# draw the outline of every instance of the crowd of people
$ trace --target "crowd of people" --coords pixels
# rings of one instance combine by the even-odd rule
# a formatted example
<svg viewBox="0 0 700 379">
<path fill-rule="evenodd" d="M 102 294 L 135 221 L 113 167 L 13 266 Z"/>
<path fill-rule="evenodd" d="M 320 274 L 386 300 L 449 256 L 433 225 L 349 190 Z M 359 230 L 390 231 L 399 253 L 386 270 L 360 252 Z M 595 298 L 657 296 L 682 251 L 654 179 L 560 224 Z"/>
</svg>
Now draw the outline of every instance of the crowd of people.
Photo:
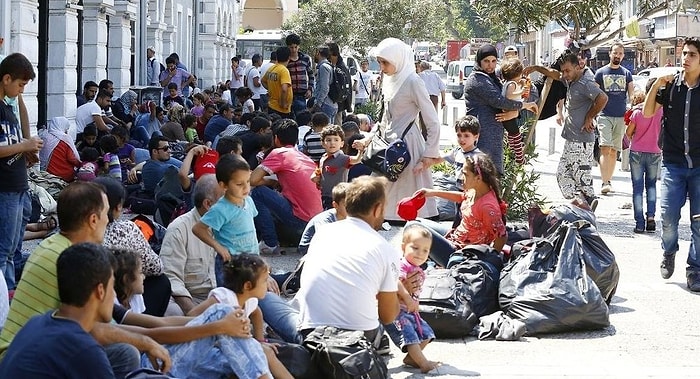
<svg viewBox="0 0 700 379">
<path fill-rule="evenodd" d="M 411 48 L 396 38 L 385 39 L 374 49 L 382 72 L 379 116 L 375 124 L 365 115 L 351 113 L 353 104 L 365 104 L 374 86 L 363 61 L 350 89 L 360 96 L 331 97 L 335 70 L 344 70 L 337 43 L 322 45 L 311 56 L 299 51 L 300 37 L 292 33 L 264 65 L 258 53 L 249 68 L 233 57 L 231 80 L 203 92 L 193 86 L 196 79 L 173 53 L 162 67 L 149 47 L 149 82 L 163 87 L 162 107 L 151 101 L 139 104 L 136 93 L 128 89 L 116 100 L 112 81 L 87 82 L 79 100 L 74 129 L 65 117 L 54 117 L 36 138 L 31 136 L 21 92 L 35 74 L 32 65 L 22 54 L 11 54 L 0 63 L 1 172 L 4 180 L 0 184 L 0 272 L 8 291 L 0 288 L 0 302 L 7 306 L 9 290 L 14 295 L 0 335 L 0 377 L 63 377 L 81 372 L 88 376 L 121 377 L 141 368 L 153 368 L 177 377 L 291 378 L 290 373 L 276 355 L 278 346 L 268 343 L 266 325 L 287 343 L 299 343 L 318 326 L 362 331 L 376 349 L 385 350 L 388 335 L 407 354 L 403 362 L 426 373 L 440 365 L 422 353 L 435 334 L 417 313 L 417 300 L 425 275 L 421 268 L 428 259 L 447 268 L 451 253 L 469 244 L 488 244 L 501 251 L 506 241 L 506 205 L 501 197 L 504 134 L 521 164 L 522 135 L 513 120 L 522 112 L 538 112 L 534 87 L 520 76 L 536 71 L 566 84 L 562 120 L 565 145 L 557 176 L 564 197 L 579 198 L 595 211 L 596 197 L 590 174 L 596 128 L 601 133 L 603 194 L 612 191 L 609 181 L 624 133 L 631 137 L 636 231 L 654 231 L 656 165 L 663 151 L 662 212 L 664 257 L 660 272 L 665 279 L 673 275 L 681 208 L 688 195 L 694 208 L 696 141 L 678 125 L 695 128 L 693 91 L 700 75 L 699 41 L 689 38 L 683 48 L 685 74 L 678 77 L 663 77 L 648 86 L 646 100 L 640 94 L 626 126 L 621 106 L 633 93 L 627 73 L 619 65 L 621 51 L 614 45 L 608 69 L 589 75 L 576 54 L 563 54 L 554 67 L 523 66 L 516 54 L 506 57 L 498 69 L 496 48 L 486 44 L 479 49 L 474 71 L 465 82 L 467 114 L 453 125 L 458 145 L 447 153 L 439 150 L 438 96 L 445 93 L 414 60 Z M 57 199 L 57 232 L 42 241 L 24 264 L 19 253 L 31 210 L 27 168 L 36 165 L 65 184 Z M 395 181 L 388 181 L 362 164 L 365 151 L 378 136 L 390 143 L 402 138 L 412 159 Z M 275 275 L 260 255 L 284 253 L 287 238 L 304 254 L 301 285 L 292 304 L 280 295 L 288 275 Z M 157 247 L 146 230 L 125 212 L 150 199 L 157 206 L 156 218 L 168 226 Z M 430 166 L 445 161 L 457 171 L 459 191 L 434 190 Z M 458 204 L 452 228 L 433 221 L 437 215 L 436 196 Z M 691 243 L 687 268 L 688 288 L 700 291 L 700 259 Z M 387 223 L 406 223 L 400 251 L 377 232 Z M 169 214 L 159 205 L 170 196 L 178 201 Z M 700 217 L 693 217 L 693 240 L 700 238 Z M 647 214 L 642 213 L 642 189 L 647 188 Z M 664 144 L 656 147 L 660 131 Z M 682 106 L 687 112 L 669 112 Z"/>
</svg>

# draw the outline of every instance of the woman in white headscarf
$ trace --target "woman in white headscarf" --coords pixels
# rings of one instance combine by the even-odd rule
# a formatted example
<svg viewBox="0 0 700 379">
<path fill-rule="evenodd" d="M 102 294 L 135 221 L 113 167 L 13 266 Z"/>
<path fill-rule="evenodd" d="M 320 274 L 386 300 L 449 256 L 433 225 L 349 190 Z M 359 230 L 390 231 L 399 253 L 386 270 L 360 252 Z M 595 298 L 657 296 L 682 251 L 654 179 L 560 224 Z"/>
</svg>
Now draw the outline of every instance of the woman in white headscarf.
<svg viewBox="0 0 700 379">
<path fill-rule="evenodd" d="M 412 49 L 401 40 L 394 38 L 386 38 L 374 50 L 383 75 L 382 88 L 382 97 L 384 112 L 374 132 L 380 132 L 390 143 L 400 137 L 408 127 L 408 131 L 404 139 L 411 155 L 411 162 L 402 173 L 397 181 L 388 184 L 385 211 L 385 221 L 403 221 L 396 213 L 396 205 L 402 198 L 411 196 L 420 188 L 432 188 L 433 184 L 430 167 L 439 162 L 439 141 L 440 125 L 437 114 L 422 79 L 416 74 Z M 438 215 L 435 199 L 429 197 L 417 216 L 425 218 L 434 217 Z M 423 138 L 421 131 L 416 121 L 419 112 L 422 112 L 427 132 L 427 139 Z M 364 143 L 370 143 L 367 138 Z"/>
<path fill-rule="evenodd" d="M 40 167 L 42 171 L 46 171 L 61 178 L 67 182 L 73 181 L 75 177 L 75 169 L 80 167 L 81 163 L 79 154 L 72 140 L 67 133 L 70 127 L 70 123 L 68 119 L 64 117 L 55 117 L 48 122 L 47 128 L 38 134 L 44 143 L 40 153 Z"/>
</svg>

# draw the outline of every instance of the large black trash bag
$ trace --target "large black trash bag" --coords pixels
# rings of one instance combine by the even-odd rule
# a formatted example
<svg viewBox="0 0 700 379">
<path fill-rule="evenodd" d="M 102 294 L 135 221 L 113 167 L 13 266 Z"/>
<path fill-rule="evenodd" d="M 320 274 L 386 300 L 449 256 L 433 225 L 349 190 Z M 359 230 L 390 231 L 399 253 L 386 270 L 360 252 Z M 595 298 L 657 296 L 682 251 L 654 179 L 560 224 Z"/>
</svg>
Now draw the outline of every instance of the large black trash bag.
<svg viewBox="0 0 700 379">
<path fill-rule="evenodd" d="M 579 233 L 583 246 L 583 254 L 586 265 L 586 272 L 599 288 L 605 300 L 609 305 L 615 293 L 619 280 L 620 272 L 613 253 L 602 239 L 595 226 L 595 215 L 591 212 L 576 206 L 566 204 L 550 209 L 548 213 L 543 213 L 539 207 L 530 209 L 529 213 L 530 229 L 532 237 L 544 237 L 556 232 L 560 225 L 564 222 L 569 222 L 573 223 L 583 219 L 588 222 L 579 223 Z"/>
<path fill-rule="evenodd" d="M 503 266 L 502 258 L 494 249 L 486 245 L 469 245 L 451 255 L 449 269 L 436 269 L 428 271 L 420 298 L 420 315 L 431 327 L 438 338 L 456 338 L 468 335 L 478 323 L 481 316 L 492 313 L 498 310 L 498 286 L 500 278 L 500 271 Z"/>
<path fill-rule="evenodd" d="M 546 238 L 537 239 L 533 250 L 523 253 L 502 270 L 499 291 L 499 301 L 502 309 L 508 317 L 525 322 L 527 330 L 526 335 L 603 328 L 609 325 L 608 308 L 598 288 L 586 273 L 586 265 L 578 226 L 567 222 L 561 225 L 556 232 Z"/>
</svg>

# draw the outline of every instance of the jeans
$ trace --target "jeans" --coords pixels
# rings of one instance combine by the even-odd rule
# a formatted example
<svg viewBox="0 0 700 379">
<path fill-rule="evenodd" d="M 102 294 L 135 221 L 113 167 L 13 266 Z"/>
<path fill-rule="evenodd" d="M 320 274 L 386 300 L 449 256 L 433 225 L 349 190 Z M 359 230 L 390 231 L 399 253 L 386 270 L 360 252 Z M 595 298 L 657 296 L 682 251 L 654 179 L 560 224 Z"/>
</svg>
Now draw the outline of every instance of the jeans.
<svg viewBox="0 0 700 379">
<path fill-rule="evenodd" d="M 338 110 L 337 106 L 324 103 L 323 102 L 320 106 L 320 110 L 330 118 L 328 119 L 332 122 L 330 123 L 334 122 L 335 117 L 338 112 Z"/>
<path fill-rule="evenodd" d="M 295 94 L 293 97 L 292 106 L 292 113 L 295 118 L 298 113 L 307 110 L 307 100 L 304 95 L 299 95 Z"/>
<path fill-rule="evenodd" d="M 123 379 L 126 375 L 140 367 L 140 353 L 134 346 L 124 343 L 115 343 L 104 347 L 104 349 L 113 371 L 116 379 Z"/>
<path fill-rule="evenodd" d="M 680 218 L 680 212 L 686 201 L 686 197 L 690 199 L 691 232 L 692 237 L 687 260 L 687 272 L 700 272 L 700 257 L 695 247 L 700 245 L 700 219 L 696 220 L 692 216 L 700 214 L 700 168 L 687 168 L 682 165 L 663 162 L 661 169 L 661 193 L 660 200 L 662 223 L 662 248 L 665 256 L 674 256 L 679 249 L 678 238 L 678 226 Z"/>
<path fill-rule="evenodd" d="M 420 218 L 416 220 L 408 222 L 405 227 L 407 227 L 413 224 L 418 224 L 427 228 L 432 233 L 432 242 L 430 252 L 430 258 L 442 267 L 447 267 L 448 262 L 451 255 L 456 249 L 452 243 L 445 238 L 445 236 L 450 229 L 449 226 L 430 220 Z"/>
<path fill-rule="evenodd" d="M 17 248 L 21 250 L 21 246 L 23 239 L 23 234 L 31 212 L 31 201 L 28 191 L 21 192 L 0 192 L 0 270 L 3 273 L 8 289 L 15 289 L 15 283 L 14 258 Z M 29 215 L 25 212 L 29 208 Z"/>
<path fill-rule="evenodd" d="M 268 94 L 261 94 L 260 97 L 260 105 L 261 109 L 263 112 L 267 112 L 268 108 L 269 98 Z"/>
<path fill-rule="evenodd" d="M 200 378 L 205 379 L 227 377 L 234 374 L 241 379 L 256 379 L 261 376 L 270 374 L 266 357 L 260 343 L 252 338 L 237 338 L 224 335 L 216 335 L 183 343 L 165 346 L 170 354 L 172 366 L 169 374 L 174 377 L 183 378 Z M 231 306 L 220 304 L 213 304 L 203 313 L 187 323 L 187 326 L 202 325 L 220 320 L 234 310 Z M 152 368 L 147 357 L 143 355 L 141 361 L 142 367 Z"/>
<path fill-rule="evenodd" d="M 259 233 L 266 245 L 270 247 L 275 247 L 279 246 L 279 241 L 275 225 L 275 219 L 290 229 L 303 231 L 307 223 L 294 215 L 291 203 L 278 192 L 266 186 L 261 186 L 254 187 L 250 194 L 259 213 L 254 220 L 256 229 Z"/>
<path fill-rule="evenodd" d="M 130 137 L 134 140 L 138 141 L 142 147 L 147 148 L 150 140 L 150 136 L 147 131 L 145 127 L 133 125 L 130 131 Z"/>
<path fill-rule="evenodd" d="M 259 300 L 258 305 L 264 317 L 264 320 L 270 327 L 274 331 L 286 342 L 291 343 L 302 344 L 304 338 L 298 330 L 298 325 L 300 318 L 299 310 L 283 298 L 268 291 L 264 298 Z"/>
<path fill-rule="evenodd" d="M 656 183 L 658 176 L 659 163 L 661 159 L 661 154 L 640 152 L 631 151 L 629 156 L 633 193 L 633 201 L 634 217 L 637 229 L 644 229 L 646 219 L 643 210 L 643 197 L 645 189 L 647 198 L 646 205 L 646 217 L 652 218 L 655 216 L 656 202 Z"/>
<path fill-rule="evenodd" d="M 22 203 L 23 209 L 20 231 L 21 233 L 17 243 L 17 246 L 13 255 L 13 260 L 15 276 L 15 286 L 21 278 L 21 274 L 27 259 L 28 255 L 24 256 L 22 252 L 23 240 L 23 235 L 25 231 L 31 217 L 32 211 L 32 207 L 31 196 L 27 195 L 29 200 Z"/>
</svg>

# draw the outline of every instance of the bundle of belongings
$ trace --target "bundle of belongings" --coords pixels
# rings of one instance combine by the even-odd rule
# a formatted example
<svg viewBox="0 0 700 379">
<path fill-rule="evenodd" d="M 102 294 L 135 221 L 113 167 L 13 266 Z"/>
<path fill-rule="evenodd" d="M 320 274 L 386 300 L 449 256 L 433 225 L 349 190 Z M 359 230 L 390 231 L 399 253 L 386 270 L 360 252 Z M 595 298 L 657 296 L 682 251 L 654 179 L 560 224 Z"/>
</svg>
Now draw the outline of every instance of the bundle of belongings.
<svg viewBox="0 0 700 379">
<path fill-rule="evenodd" d="M 604 328 L 609 325 L 608 305 L 614 295 L 619 279 L 619 271 L 614 255 L 597 232 L 594 214 L 590 210 L 574 205 L 561 205 L 544 212 L 537 206 L 529 211 L 529 229 L 531 238 L 514 243 L 509 258 L 487 246 L 475 245 L 454 252 L 448 268 L 428 270 L 420 301 L 421 316 L 429 323 L 439 338 L 463 337 L 474 333 L 477 325 L 481 323 L 476 331 L 480 339 L 518 340 L 521 336 Z"/>
</svg>

